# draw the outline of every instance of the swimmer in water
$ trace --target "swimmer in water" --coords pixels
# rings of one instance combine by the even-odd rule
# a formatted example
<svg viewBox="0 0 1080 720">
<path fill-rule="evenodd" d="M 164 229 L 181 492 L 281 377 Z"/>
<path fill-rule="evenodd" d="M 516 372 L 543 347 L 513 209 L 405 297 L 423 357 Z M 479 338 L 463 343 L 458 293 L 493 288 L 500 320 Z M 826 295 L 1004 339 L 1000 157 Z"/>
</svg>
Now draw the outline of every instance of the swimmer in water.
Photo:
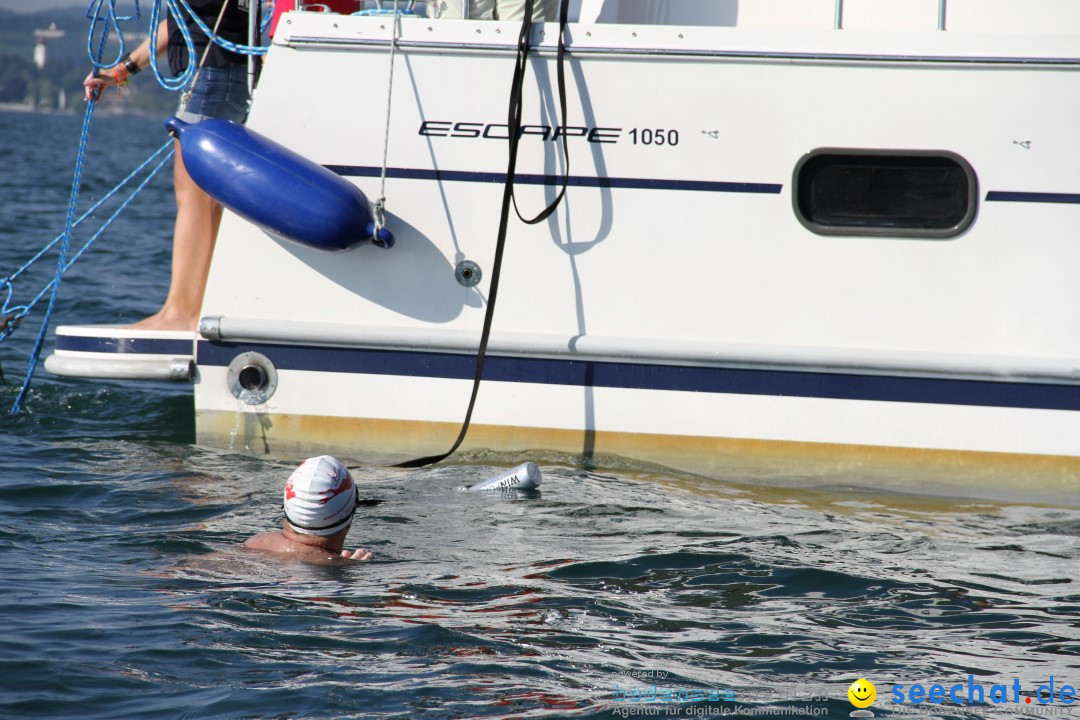
<svg viewBox="0 0 1080 720">
<path fill-rule="evenodd" d="M 283 495 L 285 519 L 282 531 L 261 533 L 248 539 L 244 544 L 247 548 L 285 554 L 299 560 L 318 562 L 339 558 L 361 561 L 368 561 L 374 556 L 363 548 L 352 551 L 342 549 L 358 503 L 358 490 L 347 468 L 335 458 L 326 455 L 307 459 L 292 474 L 286 482 Z"/>
</svg>

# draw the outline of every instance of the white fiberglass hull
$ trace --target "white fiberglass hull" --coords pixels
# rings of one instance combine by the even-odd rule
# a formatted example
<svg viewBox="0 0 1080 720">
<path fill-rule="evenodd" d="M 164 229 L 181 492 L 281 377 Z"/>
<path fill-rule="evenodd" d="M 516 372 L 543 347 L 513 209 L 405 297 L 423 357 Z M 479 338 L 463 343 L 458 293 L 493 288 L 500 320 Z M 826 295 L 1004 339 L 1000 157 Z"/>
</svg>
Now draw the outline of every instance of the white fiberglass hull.
<svg viewBox="0 0 1080 720">
<path fill-rule="evenodd" d="M 1076 17 L 1023 34 L 910 27 L 907 31 L 800 29 L 794 17 L 782 29 L 573 24 L 568 59 L 569 119 L 559 119 L 554 30 L 549 23 L 527 74 L 517 197 L 526 215 L 555 198 L 564 168 L 560 135 L 570 136 L 570 188 L 557 214 L 536 226 L 511 221 L 484 382 L 463 448 L 617 456 L 726 479 L 770 479 L 1080 504 L 1080 245 L 1074 236 L 1080 217 Z M 329 254 L 275 239 L 227 212 L 214 258 L 203 314 L 211 319 L 197 346 L 196 414 L 199 442 L 296 455 L 324 450 L 360 460 L 399 461 L 446 451 L 460 430 L 472 386 L 473 362 L 487 304 L 507 156 L 506 120 L 516 23 L 401 20 L 392 91 L 388 95 L 389 19 L 289 15 L 272 48 L 248 126 L 378 195 L 385 150 L 388 221 L 398 245 Z M 826 148 L 851 153 L 955 157 L 967 169 L 973 204 L 956 233 L 821 233 L 796 210 L 800 162 Z M 273 393 L 238 401 L 239 355 L 261 355 L 274 378 Z M 463 286 L 454 273 L 468 259 L 484 274 L 477 287 Z M 383 142 L 388 101 L 392 128 Z"/>
</svg>

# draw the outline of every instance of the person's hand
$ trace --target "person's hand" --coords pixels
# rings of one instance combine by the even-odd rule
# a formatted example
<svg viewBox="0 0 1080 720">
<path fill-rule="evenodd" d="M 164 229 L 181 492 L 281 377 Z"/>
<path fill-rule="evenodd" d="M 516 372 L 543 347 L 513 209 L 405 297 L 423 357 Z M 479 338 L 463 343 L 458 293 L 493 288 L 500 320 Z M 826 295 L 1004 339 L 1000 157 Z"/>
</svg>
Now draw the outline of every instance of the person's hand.
<svg viewBox="0 0 1080 720">
<path fill-rule="evenodd" d="M 343 558 L 361 561 L 367 561 L 372 559 L 374 554 L 361 548 L 351 552 L 347 550 L 342 550 L 341 555 Z"/>
<path fill-rule="evenodd" d="M 83 83 L 85 90 L 85 100 L 89 101 L 92 95 L 96 92 L 99 99 L 106 88 L 118 85 L 117 80 L 114 74 L 108 72 L 97 76 L 92 72 L 84 79 Z"/>
</svg>

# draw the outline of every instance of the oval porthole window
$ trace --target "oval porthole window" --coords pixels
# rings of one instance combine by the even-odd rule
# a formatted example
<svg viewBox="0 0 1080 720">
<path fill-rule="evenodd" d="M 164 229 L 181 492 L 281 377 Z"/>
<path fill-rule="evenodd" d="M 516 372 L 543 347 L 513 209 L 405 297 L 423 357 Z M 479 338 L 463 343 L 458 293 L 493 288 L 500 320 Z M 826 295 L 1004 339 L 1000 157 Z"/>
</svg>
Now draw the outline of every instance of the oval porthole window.
<svg viewBox="0 0 1080 720">
<path fill-rule="evenodd" d="M 859 235 L 922 238 L 951 238 L 964 232 L 974 220 L 977 206 L 977 178 L 970 164 L 958 155 L 948 152 L 839 149 L 820 149 L 805 155 L 796 166 L 793 182 L 793 202 L 796 215 L 809 230 L 821 235 Z"/>
</svg>

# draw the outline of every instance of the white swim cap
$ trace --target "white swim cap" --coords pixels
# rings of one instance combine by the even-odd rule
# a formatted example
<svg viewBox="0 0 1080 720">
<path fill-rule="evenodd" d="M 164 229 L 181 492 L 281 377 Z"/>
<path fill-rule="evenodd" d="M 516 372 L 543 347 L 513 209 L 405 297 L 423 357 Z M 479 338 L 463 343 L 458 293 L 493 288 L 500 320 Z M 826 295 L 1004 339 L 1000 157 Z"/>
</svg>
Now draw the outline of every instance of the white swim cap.
<svg viewBox="0 0 1080 720">
<path fill-rule="evenodd" d="M 348 470 L 339 460 L 327 455 L 307 459 L 292 474 L 284 486 L 283 502 L 286 519 L 294 531 L 302 534 L 324 536 L 331 535 L 348 527 L 357 506 L 358 491 Z"/>
</svg>

